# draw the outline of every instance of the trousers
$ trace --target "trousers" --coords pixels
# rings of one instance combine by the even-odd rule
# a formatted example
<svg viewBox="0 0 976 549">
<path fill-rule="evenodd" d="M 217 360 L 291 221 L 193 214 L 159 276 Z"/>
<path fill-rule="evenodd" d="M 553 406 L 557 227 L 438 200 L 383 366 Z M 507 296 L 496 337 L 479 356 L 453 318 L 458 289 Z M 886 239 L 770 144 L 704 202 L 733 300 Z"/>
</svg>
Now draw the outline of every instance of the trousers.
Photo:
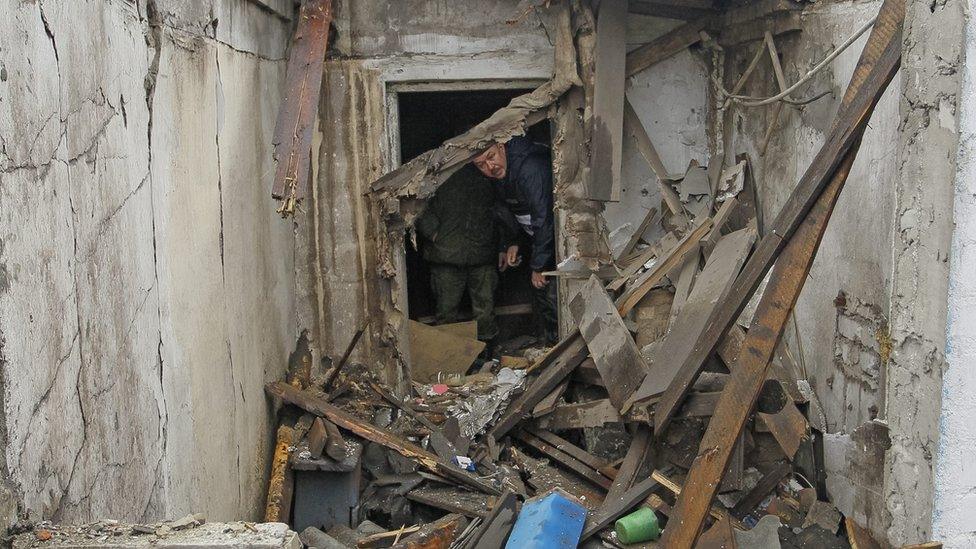
<svg viewBox="0 0 976 549">
<path fill-rule="evenodd" d="M 495 294 L 498 284 L 498 273 L 495 265 L 461 266 L 442 264 L 431 264 L 430 268 L 432 289 L 435 297 L 435 316 L 438 324 L 457 322 L 460 317 L 460 305 L 466 289 L 471 301 L 473 317 L 477 322 L 478 340 L 489 341 L 498 335 L 498 328 L 494 314 Z"/>
</svg>

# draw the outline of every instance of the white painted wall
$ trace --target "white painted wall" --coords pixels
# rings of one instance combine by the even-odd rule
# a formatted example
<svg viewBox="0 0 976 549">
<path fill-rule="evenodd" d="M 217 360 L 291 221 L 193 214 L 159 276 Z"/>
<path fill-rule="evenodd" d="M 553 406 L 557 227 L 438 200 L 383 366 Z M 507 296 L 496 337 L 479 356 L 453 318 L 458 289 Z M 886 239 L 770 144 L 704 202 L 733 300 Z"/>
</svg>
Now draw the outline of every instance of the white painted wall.
<svg viewBox="0 0 976 549">
<path fill-rule="evenodd" d="M 948 549 L 976 547 L 976 460 L 973 453 L 976 443 L 976 363 L 976 240 L 976 26 L 969 16 L 965 25 L 964 62 L 961 67 L 962 80 L 958 110 L 959 148 L 957 158 L 953 214 L 955 224 L 953 232 L 950 265 L 946 343 L 946 360 L 948 367 L 943 375 L 940 441 L 936 470 L 933 516 L 933 535 Z M 969 0 L 967 17 L 976 7 L 976 2 Z"/>
</svg>

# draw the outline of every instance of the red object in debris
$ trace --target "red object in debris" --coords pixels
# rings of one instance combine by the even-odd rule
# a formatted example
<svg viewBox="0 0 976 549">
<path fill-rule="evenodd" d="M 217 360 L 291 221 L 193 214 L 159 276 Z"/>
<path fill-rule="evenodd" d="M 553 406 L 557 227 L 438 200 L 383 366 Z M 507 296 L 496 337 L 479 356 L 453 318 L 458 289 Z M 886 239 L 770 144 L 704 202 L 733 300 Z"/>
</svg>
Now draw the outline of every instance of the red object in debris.
<svg viewBox="0 0 976 549">
<path fill-rule="evenodd" d="M 38 540 L 43 541 L 47 541 L 51 539 L 52 535 L 51 531 L 44 529 L 36 530 L 35 534 Z"/>
<path fill-rule="evenodd" d="M 447 392 L 449 388 L 446 384 L 433 384 L 431 390 L 437 395 L 441 395 Z"/>
</svg>

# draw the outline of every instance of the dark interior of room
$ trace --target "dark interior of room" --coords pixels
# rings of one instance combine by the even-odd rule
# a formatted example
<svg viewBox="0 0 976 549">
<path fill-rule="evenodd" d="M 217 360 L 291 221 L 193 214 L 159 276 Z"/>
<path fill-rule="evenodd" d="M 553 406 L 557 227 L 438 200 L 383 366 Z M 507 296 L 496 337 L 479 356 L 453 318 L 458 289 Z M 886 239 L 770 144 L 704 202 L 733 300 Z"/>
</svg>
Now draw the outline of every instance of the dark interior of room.
<svg viewBox="0 0 976 549">
<path fill-rule="evenodd" d="M 437 146 L 482 121 L 515 97 L 532 90 L 520 89 L 499 89 L 494 90 L 418 92 L 402 92 L 398 93 L 400 145 L 401 158 L 404 163 L 420 154 Z M 534 327 L 531 311 L 531 287 L 526 260 L 519 267 L 501 272 L 495 301 L 500 331 L 498 341 L 510 340 L 522 335 L 534 335 Z M 434 312 L 434 296 L 430 287 L 430 272 L 420 252 L 408 236 L 406 248 L 408 303 L 411 319 L 432 323 Z M 550 140 L 549 124 L 539 123 L 529 129 L 528 136 L 535 141 L 549 145 Z M 469 301 L 466 295 L 462 304 L 463 318 L 471 318 Z M 418 238 L 417 246 L 422 249 L 422 239 Z"/>
</svg>

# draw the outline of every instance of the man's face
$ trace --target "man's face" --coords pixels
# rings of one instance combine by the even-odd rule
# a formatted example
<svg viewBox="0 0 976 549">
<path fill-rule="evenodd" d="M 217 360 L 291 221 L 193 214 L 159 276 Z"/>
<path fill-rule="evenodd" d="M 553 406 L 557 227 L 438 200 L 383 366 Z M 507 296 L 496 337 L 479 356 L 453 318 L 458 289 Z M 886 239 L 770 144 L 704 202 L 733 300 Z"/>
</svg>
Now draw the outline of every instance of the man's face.
<svg viewBox="0 0 976 549">
<path fill-rule="evenodd" d="M 496 143 L 475 158 L 473 162 L 476 167 L 486 176 L 493 179 L 502 179 L 505 177 L 507 168 L 507 159 L 504 144 Z"/>
</svg>

